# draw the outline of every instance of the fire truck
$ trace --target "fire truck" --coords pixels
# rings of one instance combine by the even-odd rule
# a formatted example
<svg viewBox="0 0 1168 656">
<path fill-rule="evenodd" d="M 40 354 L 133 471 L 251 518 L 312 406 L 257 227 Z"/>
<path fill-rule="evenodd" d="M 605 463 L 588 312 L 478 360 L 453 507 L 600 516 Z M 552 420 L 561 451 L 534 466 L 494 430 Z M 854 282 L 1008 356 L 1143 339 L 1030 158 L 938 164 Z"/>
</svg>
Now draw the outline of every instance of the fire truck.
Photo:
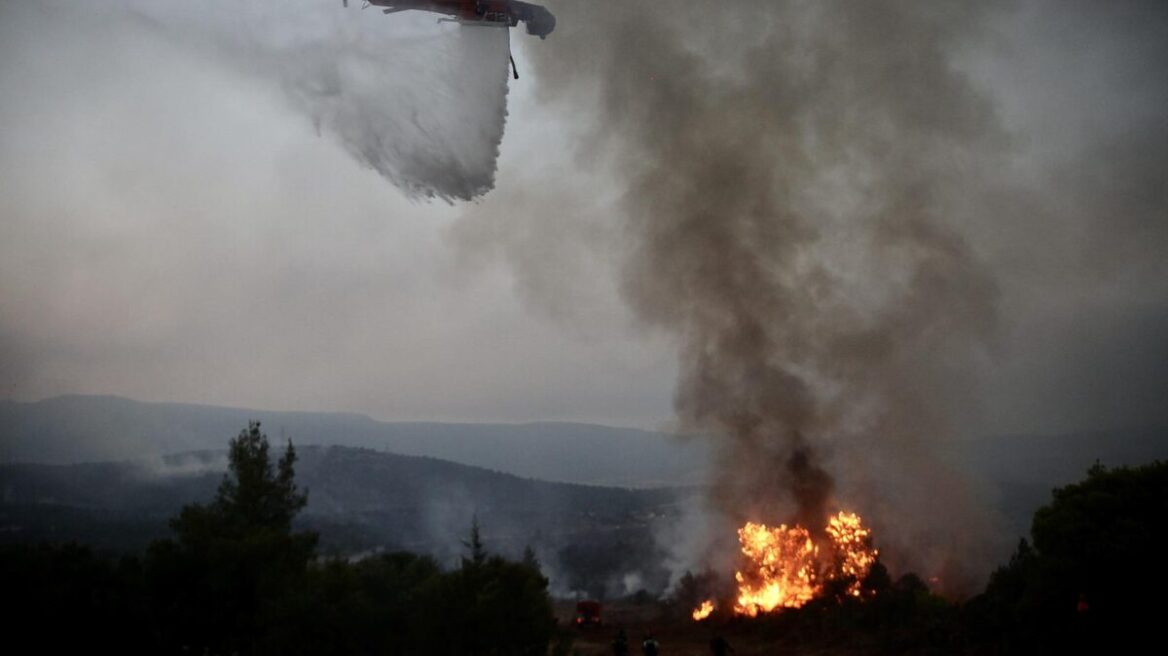
<svg viewBox="0 0 1168 656">
<path fill-rule="evenodd" d="M 576 612 L 575 625 L 582 628 L 602 626 L 601 613 L 601 606 L 600 602 L 593 600 L 586 600 L 577 602 L 576 607 Z"/>
</svg>

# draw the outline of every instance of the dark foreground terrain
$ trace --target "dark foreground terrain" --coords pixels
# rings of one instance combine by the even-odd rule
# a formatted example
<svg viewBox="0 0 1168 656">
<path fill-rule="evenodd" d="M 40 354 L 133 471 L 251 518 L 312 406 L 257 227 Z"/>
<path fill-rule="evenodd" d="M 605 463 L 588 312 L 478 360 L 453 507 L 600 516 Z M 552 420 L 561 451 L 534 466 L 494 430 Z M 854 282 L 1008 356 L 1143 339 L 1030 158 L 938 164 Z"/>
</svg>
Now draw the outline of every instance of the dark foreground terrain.
<svg viewBox="0 0 1168 656">
<path fill-rule="evenodd" d="M 685 585 L 661 599 L 645 591 L 615 600 L 619 575 L 635 564 L 651 582 L 664 577 L 663 557 L 651 547 L 655 521 L 673 521 L 687 489 L 630 490 L 546 483 L 446 462 L 342 447 L 270 448 L 255 423 L 232 440 L 228 452 L 203 452 L 145 462 L 56 465 L 0 465 L 0 581 L 16 608 L 9 616 L 12 637 L 60 653 L 114 645 L 123 653 L 352 654 L 608 654 L 618 629 L 625 630 L 634 654 L 649 633 L 662 644 L 661 654 L 709 654 L 709 640 L 719 633 L 741 654 L 1018 654 L 1125 653 L 1153 635 L 1164 612 L 1156 592 L 1168 588 L 1161 550 L 1168 541 L 1168 463 L 1112 468 L 1096 464 L 1081 481 L 1055 489 L 1030 522 L 1028 536 L 993 574 L 983 593 L 959 603 L 935 595 L 911 572 L 893 580 L 879 563 L 862 582 L 862 601 L 829 589 L 803 607 L 749 620 L 717 615 L 699 624 L 687 618 L 694 603 Z M 582 631 L 572 626 L 573 602 L 554 602 L 546 573 L 554 567 L 580 596 L 605 598 L 604 627 Z M 446 558 L 418 552 L 445 548 Z"/>
</svg>

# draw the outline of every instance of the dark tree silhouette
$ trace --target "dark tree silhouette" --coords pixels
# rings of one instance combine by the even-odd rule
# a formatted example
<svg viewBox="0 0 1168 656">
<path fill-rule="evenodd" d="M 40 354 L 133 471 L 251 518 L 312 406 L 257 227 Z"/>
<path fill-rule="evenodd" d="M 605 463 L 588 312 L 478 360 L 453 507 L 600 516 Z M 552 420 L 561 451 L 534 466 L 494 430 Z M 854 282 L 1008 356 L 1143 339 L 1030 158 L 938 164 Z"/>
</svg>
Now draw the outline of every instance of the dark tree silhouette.
<svg viewBox="0 0 1168 656">
<path fill-rule="evenodd" d="M 487 553 L 481 538 L 480 528 L 476 514 L 472 518 L 472 523 L 469 538 L 462 543 L 470 550 L 470 558 L 469 563 L 475 565 L 480 565 L 487 559 Z M 464 557 L 463 562 L 464 569 L 467 565 L 467 561 Z"/>
<path fill-rule="evenodd" d="M 249 427 L 230 443 L 230 470 L 220 485 L 214 505 L 215 510 L 244 528 L 252 529 L 260 527 L 285 531 L 290 529 L 292 518 L 307 504 L 307 494 L 297 491 L 294 479 L 295 450 L 290 440 L 274 474 L 269 457 L 269 446 L 266 436 L 260 431 L 260 422 L 250 422 Z"/>
<path fill-rule="evenodd" d="M 170 523 L 175 537 L 152 542 L 144 559 L 129 557 L 117 561 L 77 545 L 57 547 L 0 546 L 0 579 L 17 606 L 11 617 L 13 644 L 31 644 L 51 653 L 81 653 L 108 646 L 123 654 L 231 654 L 253 656 L 416 654 L 460 656 L 545 656 L 556 628 L 546 584 L 533 551 L 518 563 L 487 552 L 476 518 L 467 543 L 469 554 L 454 571 L 444 571 L 432 558 L 406 553 L 385 554 L 356 561 L 316 558 L 316 534 L 293 531 L 293 520 L 308 498 L 295 484 L 296 453 L 291 444 L 273 465 L 266 435 L 254 421 L 230 443 L 229 469 L 211 502 L 186 506 Z"/>
<path fill-rule="evenodd" d="M 229 468 L 212 503 L 187 505 L 171 523 L 176 539 L 156 541 L 148 550 L 147 564 L 160 626 L 173 643 L 168 648 L 208 650 L 212 652 L 273 653 L 279 650 L 272 641 L 285 633 L 280 624 L 291 621 L 289 600 L 295 599 L 315 552 L 316 534 L 291 531 L 292 518 L 306 504 L 307 496 L 295 487 L 294 476 L 295 450 L 290 443 L 275 468 L 271 463 L 268 440 L 256 421 L 230 442 Z"/>
<path fill-rule="evenodd" d="M 1035 513 L 1031 529 L 1032 543 L 1022 540 L 1008 565 L 994 572 L 985 593 L 969 605 L 978 631 L 1002 637 L 1007 652 L 1030 653 L 1097 649 L 1117 653 L 1153 635 L 1162 620 L 1165 604 L 1159 597 L 1168 584 L 1168 576 L 1162 564 L 1164 546 L 1168 543 L 1168 463 L 1156 462 L 1142 467 L 1109 469 L 1097 464 L 1083 481 L 1054 490 L 1052 502 Z"/>
</svg>

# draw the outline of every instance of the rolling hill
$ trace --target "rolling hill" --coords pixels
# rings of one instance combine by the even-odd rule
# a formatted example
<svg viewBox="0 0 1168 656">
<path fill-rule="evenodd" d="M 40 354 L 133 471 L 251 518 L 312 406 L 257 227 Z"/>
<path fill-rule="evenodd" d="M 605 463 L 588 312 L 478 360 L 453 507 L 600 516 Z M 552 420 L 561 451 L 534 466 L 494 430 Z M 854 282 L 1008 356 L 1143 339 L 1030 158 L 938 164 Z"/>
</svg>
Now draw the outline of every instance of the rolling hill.
<svg viewBox="0 0 1168 656">
<path fill-rule="evenodd" d="M 371 550 L 407 550 L 431 554 L 446 562 L 459 556 L 474 517 L 479 522 L 490 549 L 516 557 L 530 545 L 566 589 L 620 589 L 623 577 L 633 570 L 648 584 L 663 585 L 666 574 L 653 534 L 656 521 L 673 521 L 695 489 L 621 489 L 539 481 L 425 457 L 406 456 L 356 448 L 307 446 L 298 449 L 297 482 L 309 492 L 309 503 L 298 519 L 299 526 L 320 532 L 324 552 L 346 556 Z M 167 522 L 184 504 L 210 501 L 227 463 L 224 450 L 189 453 L 150 460 L 62 465 L 0 464 L 0 542 L 79 541 L 112 551 L 140 551 L 153 539 L 168 536 Z"/>
<path fill-rule="evenodd" d="M 700 483 L 708 453 L 704 443 L 655 432 L 575 423 L 485 424 L 380 422 L 363 415 L 343 413 L 280 412 L 171 403 L 145 403 L 119 397 L 99 396 L 64 396 L 31 403 L 0 401 L 0 462 L 63 464 L 145 458 L 209 449 L 220 449 L 252 419 L 261 421 L 273 441 L 285 436 L 296 444 L 337 445 L 367 448 L 406 455 L 427 456 L 543 480 L 626 487 L 662 487 Z"/>
</svg>

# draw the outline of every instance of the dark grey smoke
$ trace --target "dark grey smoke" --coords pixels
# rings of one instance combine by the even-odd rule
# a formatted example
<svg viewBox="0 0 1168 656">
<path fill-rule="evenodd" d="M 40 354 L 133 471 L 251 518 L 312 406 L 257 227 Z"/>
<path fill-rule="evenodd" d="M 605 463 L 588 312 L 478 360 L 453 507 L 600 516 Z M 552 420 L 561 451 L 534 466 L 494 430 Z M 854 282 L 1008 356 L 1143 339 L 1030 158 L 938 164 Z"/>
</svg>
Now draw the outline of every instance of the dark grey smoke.
<svg viewBox="0 0 1168 656">
<path fill-rule="evenodd" d="M 998 166 L 1010 143 L 989 102 L 951 63 L 953 50 L 977 36 L 996 3 L 766 2 L 660 4 L 620 2 L 557 5 L 557 47 L 536 53 L 541 89 L 549 102 L 584 103 L 598 112 L 591 130 L 595 150 L 615 162 L 626 189 L 621 206 L 633 252 L 623 268 L 623 292 L 642 321 L 676 336 L 681 367 L 674 407 L 687 428 L 708 432 L 724 443 L 715 490 L 719 509 L 738 520 L 800 521 L 816 529 L 836 507 L 874 510 L 877 529 L 915 538 L 926 525 L 935 541 L 953 542 L 950 530 L 970 519 L 952 482 L 935 494 L 954 498 L 951 516 L 912 517 L 918 507 L 882 508 L 878 499 L 849 496 L 867 476 L 847 470 L 859 439 L 887 450 L 948 434 L 946 406 L 961 384 L 961 367 L 996 334 L 998 289 L 994 276 L 963 237 L 959 210 L 964 185 Z M 920 554 L 936 545 L 917 543 L 912 550 Z M 917 474 L 933 471 L 926 460 Z"/>
</svg>

